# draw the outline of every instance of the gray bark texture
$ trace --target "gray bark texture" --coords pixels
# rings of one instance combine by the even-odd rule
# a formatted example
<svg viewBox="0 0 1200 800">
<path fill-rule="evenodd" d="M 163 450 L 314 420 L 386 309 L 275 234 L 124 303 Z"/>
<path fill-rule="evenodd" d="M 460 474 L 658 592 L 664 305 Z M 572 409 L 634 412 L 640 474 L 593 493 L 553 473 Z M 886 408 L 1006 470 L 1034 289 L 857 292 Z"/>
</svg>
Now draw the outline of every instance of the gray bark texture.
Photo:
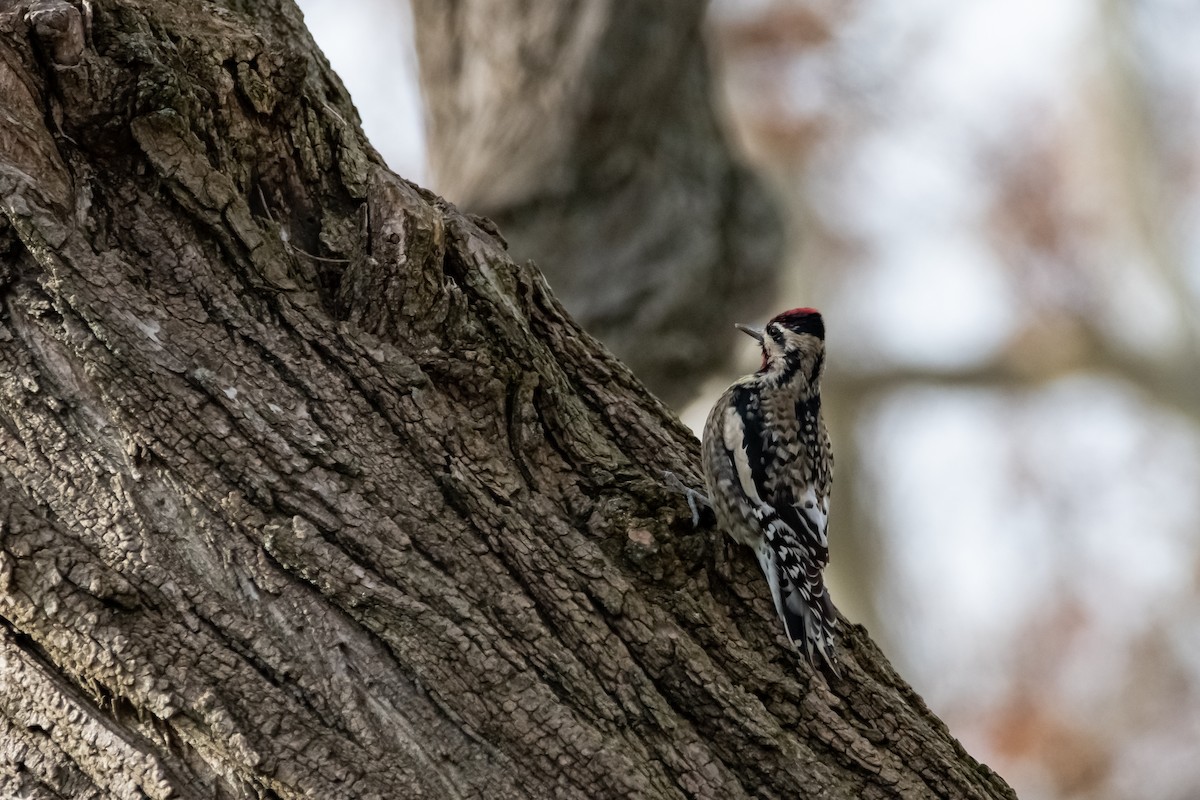
<svg viewBox="0 0 1200 800">
<path fill-rule="evenodd" d="M 611 356 L 567 317 L 536 271 L 512 261 L 488 226 L 388 172 L 362 135 L 348 98 L 288 2 L 241 5 L 109 0 L 90 9 L 61 0 L 0 4 L 0 626 L 0 796 L 28 798 L 484 798 L 1013 797 L 1000 778 L 968 756 L 855 625 L 845 631 L 843 681 L 814 675 L 781 640 L 757 565 L 710 528 L 693 529 L 685 501 L 662 487 L 668 468 L 698 486 L 696 440 Z"/>
<path fill-rule="evenodd" d="M 770 306 L 782 260 L 783 225 L 762 185 L 733 159 L 716 119 L 702 26 L 706 3 L 637 0 L 413 0 L 413 9 L 422 86 L 428 110 L 429 150 L 436 190 L 464 209 L 496 220 L 517 260 L 534 259 L 569 312 L 587 330 L 602 340 L 663 400 L 677 407 L 692 398 L 699 384 L 729 362 L 734 339 L 728 335 L 733 322 L 758 319 Z"/>
</svg>

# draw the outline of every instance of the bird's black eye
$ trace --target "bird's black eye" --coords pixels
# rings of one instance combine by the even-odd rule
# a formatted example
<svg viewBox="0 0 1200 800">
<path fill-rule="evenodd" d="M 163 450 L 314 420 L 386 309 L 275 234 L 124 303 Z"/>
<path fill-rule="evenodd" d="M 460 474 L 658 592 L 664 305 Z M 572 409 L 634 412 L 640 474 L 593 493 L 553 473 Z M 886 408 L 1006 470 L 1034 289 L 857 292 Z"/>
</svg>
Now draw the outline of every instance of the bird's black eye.
<svg viewBox="0 0 1200 800">
<path fill-rule="evenodd" d="M 782 342 L 782 332 L 778 325 L 772 324 L 767 327 L 767 332 L 772 338 L 778 342 Z"/>
</svg>

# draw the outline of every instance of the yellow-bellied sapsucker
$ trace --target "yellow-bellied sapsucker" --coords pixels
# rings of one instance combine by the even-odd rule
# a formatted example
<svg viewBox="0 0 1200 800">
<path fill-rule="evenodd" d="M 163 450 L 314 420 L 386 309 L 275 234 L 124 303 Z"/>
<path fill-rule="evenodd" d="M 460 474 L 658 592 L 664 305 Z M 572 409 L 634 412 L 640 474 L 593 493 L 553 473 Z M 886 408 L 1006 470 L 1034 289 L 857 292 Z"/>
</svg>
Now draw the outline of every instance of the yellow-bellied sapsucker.
<svg viewBox="0 0 1200 800">
<path fill-rule="evenodd" d="M 760 370 L 735 382 L 718 400 L 708 418 L 702 439 L 706 487 L 719 527 L 737 541 L 754 548 L 789 640 L 816 666 L 816 655 L 837 675 L 834 642 L 836 615 L 821 574 L 828 561 L 827 522 L 833 462 L 829 440 L 822 416 L 819 386 L 824 364 L 824 323 L 815 309 L 801 308 L 778 314 L 762 330 L 741 325 L 737 327 L 758 340 L 763 353 Z"/>
</svg>

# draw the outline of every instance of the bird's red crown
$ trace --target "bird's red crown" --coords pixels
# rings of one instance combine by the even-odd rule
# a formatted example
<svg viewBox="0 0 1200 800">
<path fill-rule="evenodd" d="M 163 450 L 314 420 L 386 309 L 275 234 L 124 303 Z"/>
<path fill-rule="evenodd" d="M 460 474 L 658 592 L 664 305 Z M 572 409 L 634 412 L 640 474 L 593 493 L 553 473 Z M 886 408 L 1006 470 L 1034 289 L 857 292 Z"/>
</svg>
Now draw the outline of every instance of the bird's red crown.
<svg viewBox="0 0 1200 800">
<path fill-rule="evenodd" d="M 824 340 L 824 326 L 822 316 L 815 308 L 803 307 L 789 310 L 777 315 L 770 321 L 784 326 L 797 333 L 805 333 L 813 335 Z"/>
</svg>

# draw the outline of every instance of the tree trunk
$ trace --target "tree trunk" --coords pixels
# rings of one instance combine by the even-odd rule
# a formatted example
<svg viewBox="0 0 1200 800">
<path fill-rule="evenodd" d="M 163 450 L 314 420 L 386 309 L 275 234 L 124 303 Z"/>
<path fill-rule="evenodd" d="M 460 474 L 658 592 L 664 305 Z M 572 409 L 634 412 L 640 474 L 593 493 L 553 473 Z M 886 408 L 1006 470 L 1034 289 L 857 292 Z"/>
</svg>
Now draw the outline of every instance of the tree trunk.
<svg viewBox="0 0 1200 800">
<path fill-rule="evenodd" d="M 716 119 L 702 27 L 706 3 L 651 0 L 413 0 L 422 87 L 428 110 L 429 152 L 436 189 L 466 210 L 486 215 L 499 223 L 517 261 L 534 258 L 575 320 L 609 346 L 660 397 L 676 407 L 691 399 L 700 384 L 728 362 L 734 340 L 728 334 L 734 322 L 757 318 L 767 309 L 782 261 L 782 222 L 760 183 L 733 159 Z"/>
<path fill-rule="evenodd" d="M 534 270 L 513 263 L 488 227 L 388 172 L 361 135 L 352 106 L 288 3 L 228 6 L 111 0 L 88 10 L 59 0 L 0 5 L 0 515 L 0 796 L 44 798 L 441 797 L 1012 797 L 1002 780 L 970 758 L 880 656 L 861 629 L 849 625 L 842 648 L 845 678 L 826 683 L 783 644 L 756 564 L 710 529 L 693 529 L 684 500 L 662 488 L 663 469 L 699 485 L 695 438 L 564 313 Z"/>
</svg>

